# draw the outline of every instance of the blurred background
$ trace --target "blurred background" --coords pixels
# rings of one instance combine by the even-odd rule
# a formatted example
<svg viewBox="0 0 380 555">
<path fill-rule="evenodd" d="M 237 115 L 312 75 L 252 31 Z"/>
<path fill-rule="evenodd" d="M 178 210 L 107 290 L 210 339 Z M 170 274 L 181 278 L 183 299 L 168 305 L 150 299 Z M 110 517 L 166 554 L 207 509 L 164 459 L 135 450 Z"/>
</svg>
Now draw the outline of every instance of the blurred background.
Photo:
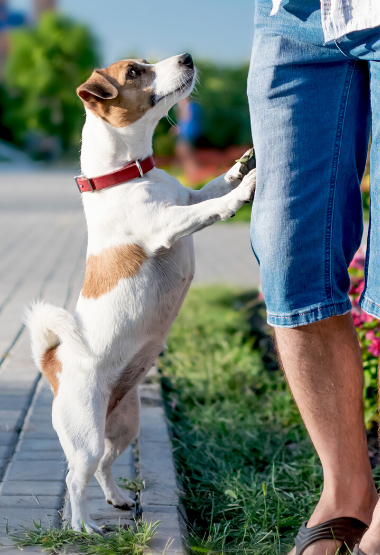
<svg viewBox="0 0 380 555">
<path fill-rule="evenodd" d="M 192 97 L 171 111 L 168 119 L 161 120 L 154 138 L 154 149 L 157 165 L 180 177 L 186 185 L 197 186 L 230 167 L 251 143 L 246 84 L 253 33 L 254 0 L 220 1 L 217 6 L 210 0 L 194 0 L 190 6 L 181 5 L 174 0 L 131 2 L 127 0 L 109 0 L 105 2 L 84 0 L 0 0 L 0 168 L 16 164 L 18 170 L 24 164 L 52 165 L 62 167 L 78 166 L 81 128 L 84 122 L 84 109 L 75 92 L 76 87 L 84 81 L 95 67 L 103 67 L 122 58 L 143 57 L 152 62 L 187 51 L 191 53 L 199 70 L 200 82 Z"/>
</svg>

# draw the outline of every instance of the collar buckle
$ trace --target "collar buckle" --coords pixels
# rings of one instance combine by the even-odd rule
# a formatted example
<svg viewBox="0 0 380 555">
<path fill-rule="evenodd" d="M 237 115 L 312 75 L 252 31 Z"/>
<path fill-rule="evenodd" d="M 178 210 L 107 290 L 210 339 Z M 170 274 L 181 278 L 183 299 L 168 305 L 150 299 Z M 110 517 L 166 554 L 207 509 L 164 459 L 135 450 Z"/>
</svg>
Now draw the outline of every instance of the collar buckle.
<svg viewBox="0 0 380 555">
<path fill-rule="evenodd" d="M 88 183 L 92 193 L 94 193 L 95 190 L 94 189 L 89 178 L 86 178 L 88 177 L 84 175 L 81 175 L 74 177 L 74 179 L 81 194 L 83 191 L 81 188 L 81 187 L 78 182 L 78 179 L 86 179 L 87 183 Z"/>
<path fill-rule="evenodd" d="M 139 171 L 140 175 L 140 177 L 143 177 L 144 173 L 141 167 L 141 165 L 138 159 L 137 161 L 136 159 L 135 163 Z"/>
</svg>

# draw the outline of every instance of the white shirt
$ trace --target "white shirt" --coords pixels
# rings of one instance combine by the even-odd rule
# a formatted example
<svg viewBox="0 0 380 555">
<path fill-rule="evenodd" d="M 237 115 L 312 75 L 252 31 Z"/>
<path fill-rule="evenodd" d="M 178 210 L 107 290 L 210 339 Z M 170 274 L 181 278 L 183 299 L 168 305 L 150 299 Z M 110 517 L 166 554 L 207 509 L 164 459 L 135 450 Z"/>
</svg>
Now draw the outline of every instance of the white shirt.
<svg viewBox="0 0 380 555">
<path fill-rule="evenodd" d="M 320 0 L 321 4 L 321 14 L 323 33 L 324 31 L 325 42 L 331 41 L 351 32 L 380 26 L 380 0 Z M 273 7 L 271 15 L 277 14 L 282 0 L 273 0 Z"/>
</svg>

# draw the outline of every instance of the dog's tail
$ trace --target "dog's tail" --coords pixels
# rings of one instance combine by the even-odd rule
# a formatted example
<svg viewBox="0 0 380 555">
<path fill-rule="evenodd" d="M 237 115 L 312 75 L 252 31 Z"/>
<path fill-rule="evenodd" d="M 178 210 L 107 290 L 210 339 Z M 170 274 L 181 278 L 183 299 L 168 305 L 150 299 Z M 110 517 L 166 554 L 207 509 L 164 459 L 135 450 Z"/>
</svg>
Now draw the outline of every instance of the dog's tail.
<svg viewBox="0 0 380 555">
<path fill-rule="evenodd" d="M 33 358 L 37 366 L 41 369 L 41 361 L 46 351 L 51 348 L 61 343 L 67 344 L 71 352 L 80 357 L 88 357 L 89 353 L 82 337 L 76 321 L 72 315 L 64 309 L 41 301 L 36 301 L 25 312 L 24 321 L 30 332 Z"/>
</svg>

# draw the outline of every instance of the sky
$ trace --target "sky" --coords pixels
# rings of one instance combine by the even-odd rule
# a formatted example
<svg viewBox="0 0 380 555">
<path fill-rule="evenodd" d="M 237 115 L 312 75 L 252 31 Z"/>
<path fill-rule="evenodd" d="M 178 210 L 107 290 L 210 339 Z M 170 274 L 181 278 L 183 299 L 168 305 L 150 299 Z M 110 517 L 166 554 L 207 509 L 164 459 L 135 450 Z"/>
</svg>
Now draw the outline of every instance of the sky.
<svg viewBox="0 0 380 555">
<path fill-rule="evenodd" d="M 253 35 L 253 22 L 254 0 L 193 0 L 186 2 L 176 0 L 57 0 L 60 11 L 90 26 L 94 34 L 99 40 L 104 66 L 130 55 L 141 57 L 154 61 L 173 55 L 189 51 L 195 58 L 207 59 L 222 64 L 234 65 L 249 60 Z M 11 7 L 31 12 L 32 0 L 8 0 Z"/>
</svg>

